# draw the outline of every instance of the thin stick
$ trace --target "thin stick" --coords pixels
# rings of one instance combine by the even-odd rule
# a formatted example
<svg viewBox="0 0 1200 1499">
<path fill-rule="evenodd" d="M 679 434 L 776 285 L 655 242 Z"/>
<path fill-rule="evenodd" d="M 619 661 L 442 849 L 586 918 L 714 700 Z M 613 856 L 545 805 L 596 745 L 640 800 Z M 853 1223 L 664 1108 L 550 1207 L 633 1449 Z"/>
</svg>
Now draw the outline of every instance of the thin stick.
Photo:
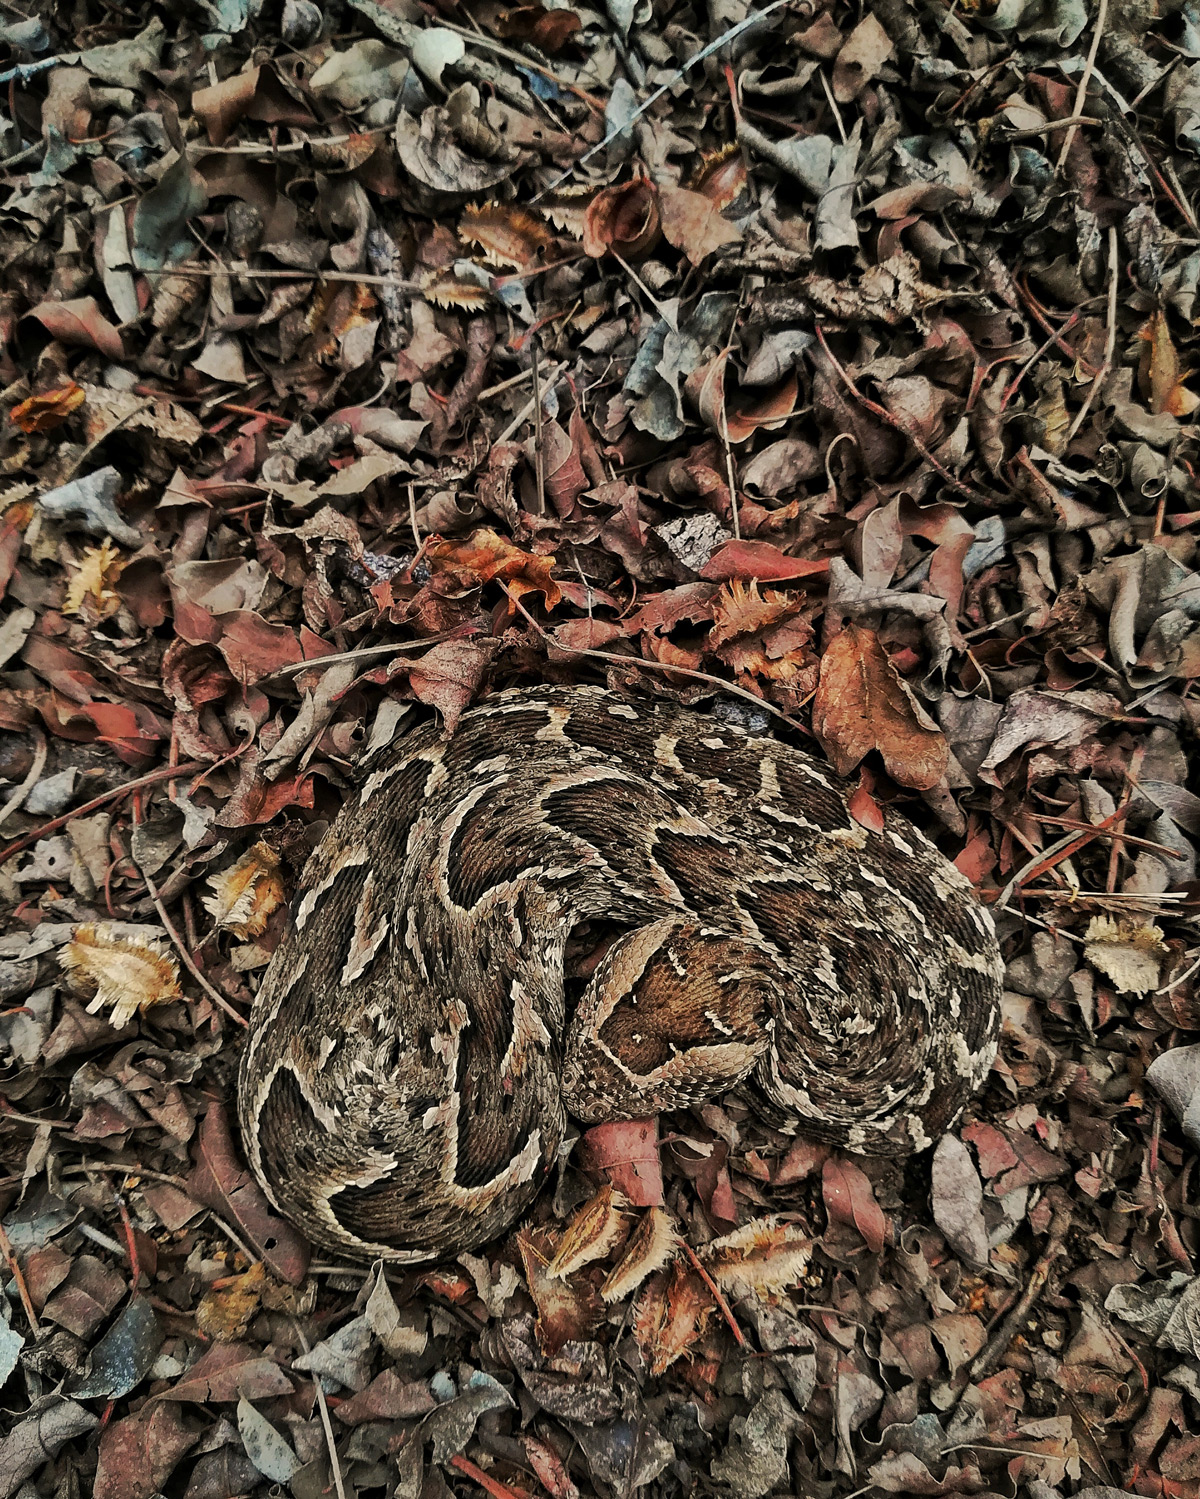
<svg viewBox="0 0 1200 1499">
<path fill-rule="evenodd" d="M 1113 366 L 1117 333 L 1118 251 L 1118 239 L 1116 226 L 1110 226 L 1108 236 L 1109 281 L 1108 294 L 1107 333 L 1105 357 L 1090 386 L 1080 409 L 1068 430 L 1067 443 L 1071 440 L 1079 429 L 1089 410 L 1093 400 Z M 1102 0 L 1102 8 L 1106 1 Z"/>
<path fill-rule="evenodd" d="M 737 1343 L 742 1347 L 746 1347 L 746 1340 L 729 1306 L 716 1283 L 702 1264 L 689 1244 L 681 1240 L 681 1246 L 692 1265 L 711 1293 L 724 1319 L 730 1328 Z"/>
<path fill-rule="evenodd" d="M 21 807 L 38 781 L 44 768 L 48 753 L 48 744 L 45 734 L 38 725 L 30 725 L 30 731 L 35 740 L 35 750 L 30 769 L 22 783 L 17 787 L 0 810 L 0 828 L 5 823 L 9 816 Z"/>
<path fill-rule="evenodd" d="M 863 407 L 905 437 L 925 460 L 955 492 L 990 507 L 994 504 L 985 494 L 960 480 L 938 460 L 919 437 L 884 407 L 862 394 L 848 373 L 834 355 L 827 342 L 822 325 L 817 324 L 815 330 L 822 348 L 834 369 L 847 388 Z"/>
<path fill-rule="evenodd" d="M 420 553 L 422 546 L 417 517 L 415 494 L 415 486 L 410 482 L 407 487 L 408 504 L 410 525 L 413 535 L 416 552 Z"/>
<path fill-rule="evenodd" d="M 60 829 L 76 817 L 87 814 L 110 802 L 155 783 L 196 773 L 205 769 L 207 765 L 202 761 L 189 761 L 182 765 L 163 767 L 131 782 L 113 789 L 25 834 L 0 850 L 0 865 L 46 836 Z"/>
<path fill-rule="evenodd" d="M 259 270 L 236 264 L 232 266 L 204 267 L 185 265 L 174 266 L 167 270 L 144 273 L 148 280 L 156 276 L 192 276 L 206 278 L 226 276 L 243 279 L 268 280 L 311 280 L 385 286 L 416 294 L 422 291 L 419 283 L 397 277 L 356 272 L 343 272 L 329 269 L 307 270 L 303 269 L 273 270 Z"/>
<path fill-rule="evenodd" d="M 10 1240 L 1 1222 L 0 1225 L 0 1251 L 4 1256 L 14 1280 L 28 1322 L 35 1337 L 40 1337 L 41 1329 L 18 1261 Z"/>
<path fill-rule="evenodd" d="M 761 10 L 753 11 L 742 20 L 686 60 L 674 74 L 648 97 L 620 127 L 606 134 L 604 138 L 578 158 L 576 162 L 530 200 L 534 204 L 569 180 L 584 165 L 626 131 L 681 80 L 691 68 L 703 61 L 746 30 L 786 4 L 789 0 L 774 0 Z M 443 20 L 438 25 L 448 25 Z M 527 64 L 521 59 L 522 66 Z"/>
<path fill-rule="evenodd" d="M 969 1372 L 970 1383 L 976 1384 L 993 1373 L 1007 1349 L 1045 1287 L 1054 1264 L 1065 1248 L 1065 1241 L 1071 1225 L 1070 1204 L 1055 1209 L 1052 1216 L 1046 1248 L 1035 1265 L 1022 1295 L 1004 1318 L 997 1331 L 971 1365 Z"/>
<path fill-rule="evenodd" d="M 997 135 L 998 142 L 1005 144 L 1038 138 L 1066 127 L 1089 126 L 1101 126 L 1106 122 L 1096 117 L 1076 114 L 1066 118 L 1047 121 L 1043 126 L 1014 129 Z M 1002 121 L 1004 117 L 997 117 Z"/>
<path fill-rule="evenodd" d="M 812 736 L 806 726 L 764 699 L 729 681 L 701 671 L 620 654 L 587 648 L 565 646 L 554 640 L 502 581 L 501 586 L 513 605 L 526 619 L 549 646 L 567 655 L 577 655 L 610 662 L 629 668 L 660 672 L 670 675 L 678 675 L 707 683 L 726 693 L 740 697 L 777 718 L 807 738 Z"/>
<path fill-rule="evenodd" d="M 545 516 L 545 483 L 543 437 L 543 412 L 539 371 L 539 357 L 536 337 L 530 341 L 531 367 L 533 384 L 535 473 L 537 500 L 537 512 L 539 516 Z"/>
<path fill-rule="evenodd" d="M 1104 30 L 1108 7 L 1108 0 L 1099 0 L 1099 4 L 1090 47 L 1077 90 L 1074 103 L 1073 116 L 1078 116 L 1082 113 Z M 1061 173 L 1074 140 L 1077 125 L 1073 122 L 1069 127 L 1055 169 Z"/>
<path fill-rule="evenodd" d="M 210 999 L 225 1013 L 241 1026 L 248 1029 L 248 1023 L 219 992 L 204 975 L 195 963 L 182 938 L 172 921 L 150 876 L 136 858 L 131 855 L 132 860 L 138 869 L 161 921 L 186 968 Z"/>
<path fill-rule="evenodd" d="M 444 631 L 437 634 L 414 641 L 399 642 L 369 647 L 317 657 L 309 660 L 289 664 L 276 670 L 269 677 L 260 679 L 258 685 L 295 675 L 311 669 L 318 669 L 359 659 L 372 658 L 415 650 L 448 639 L 452 631 Z"/>
<path fill-rule="evenodd" d="M 344 1484 L 326 1399 L 319 1374 L 313 1374 L 313 1382 L 316 1393 L 335 1486 L 339 1499 L 346 1499 Z M 291 1320 L 305 1353 L 312 1351 L 298 1318 L 292 1315 Z"/>
</svg>

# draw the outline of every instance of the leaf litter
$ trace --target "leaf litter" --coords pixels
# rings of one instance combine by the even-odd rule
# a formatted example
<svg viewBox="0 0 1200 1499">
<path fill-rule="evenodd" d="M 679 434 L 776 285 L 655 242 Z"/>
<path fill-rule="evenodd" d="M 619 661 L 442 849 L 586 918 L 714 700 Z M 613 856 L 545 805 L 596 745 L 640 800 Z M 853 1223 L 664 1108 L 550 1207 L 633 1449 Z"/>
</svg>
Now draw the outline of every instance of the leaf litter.
<svg viewBox="0 0 1200 1499">
<path fill-rule="evenodd" d="M 0 881 L 0 1255 L 0 1496 L 306 1494 L 849 1494 L 1200 1495 L 1200 1286 L 1194 1180 L 1200 1121 L 1195 745 L 1200 648 L 1197 341 L 1200 25 L 1190 5 L 841 3 L 528 5 L 296 0 L 139 13 L 85 2 L 5 19 L 0 353 Z M 851 810 L 868 827 L 895 804 L 936 838 L 993 908 L 1009 964 L 1002 1049 L 987 1087 L 937 1149 L 908 1163 L 857 1159 L 769 1131 L 733 1096 L 677 1117 L 589 1129 L 525 1225 L 476 1256 L 407 1272 L 324 1263 L 260 1196 L 227 1121 L 242 1027 L 258 978 L 287 927 L 287 896 L 366 757 L 431 710 L 447 725 L 494 687 L 549 680 L 661 695 L 818 749 L 857 783 Z"/>
</svg>

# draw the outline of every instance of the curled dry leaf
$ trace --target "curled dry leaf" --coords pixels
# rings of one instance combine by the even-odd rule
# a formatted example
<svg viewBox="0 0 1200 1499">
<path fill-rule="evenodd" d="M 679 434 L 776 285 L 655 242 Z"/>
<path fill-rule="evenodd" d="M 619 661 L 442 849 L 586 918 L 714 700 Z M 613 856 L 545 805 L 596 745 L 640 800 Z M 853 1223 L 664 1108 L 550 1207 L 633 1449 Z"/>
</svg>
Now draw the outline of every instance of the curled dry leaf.
<svg viewBox="0 0 1200 1499">
<path fill-rule="evenodd" d="M 284 902 L 285 896 L 278 855 L 261 839 L 231 867 L 209 876 L 210 893 L 203 898 L 204 906 L 218 928 L 229 930 L 243 939 L 260 935 L 265 929 L 269 916 Z"/>
<path fill-rule="evenodd" d="M 679 1240 L 669 1216 L 662 1207 L 652 1207 L 642 1217 L 627 1243 L 620 1259 L 601 1286 L 600 1293 L 605 1301 L 611 1303 L 621 1300 L 639 1286 L 651 1275 L 664 1268 L 678 1247 Z"/>
<path fill-rule="evenodd" d="M 532 212 L 513 204 L 491 202 L 481 206 L 467 206 L 459 223 L 459 232 L 462 238 L 479 246 L 486 260 L 491 264 L 524 270 L 546 257 L 555 244 L 555 237 L 543 220 Z"/>
<path fill-rule="evenodd" d="M 72 940 L 59 952 L 59 963 L 68 973 L 72 987 L 81 993 L 95 992 L 86 1010 L 94 1014 L 111 1007 L 110 1023 L 116 1030 L 125 1027 L 139 1011 L 182 998 L 177 965 L 161 945 L 153 941 L 137 941 L 117 936 L 105 923 L 89 923 L 77 927 Z"/>
<path fill-rule="evenodd" d="M 623 1200 L 610 1185 L 605 1185 L 573 1215 L 566 1228 L 556 1251 L 547 1269 L 547 1274 L 553 1278 L 562 1278 L 596 1260 L 606 1257 L 619 1241 L 624 1227 Z"/>
<path fill-rule="evenodd" d="M 794 411 L 798 395 L 798 381 L 793 369 L 779 381 L 769 387 L 728 391 L 730 349 L 725 349 L 692 372 L 686 382 L 685 391 L 709 429 L 722 439 L 727 437 L 730 444 L 744 443 L 760 427 L 768 430 L 782 425 Z"/>
<path fill-rule="evenodd" d="M 731 207 L 746 190 L 748 175 L 744 155 L 734 141 L 719 150 L 705 155 L 696 174 L 689 185 L 692 192 L 704 195 L 719 212 Z"/>
<path fill-rule="evenodd" d="M 583 247 L 588 256 L 599 259 L 611 251 L 627 261 L 638 261 L 648 255 L 660 237 L 661 225 L 658 193 L 652 183 L 637 177 L 634 181 L 601 190 L 588 204 L 583 223 Z"/>
<path fill-rule="evenodd" d="M 653 1276 L 635 1305 L 633 1325 L 634 1336 L 644 1359 L 656 1378 L 681 1357 L 692 1354 L 714 1314 L 715 1304 L 711 1292 L 697 1273 L 681 1261 L 676 1261 L 672 1267 Z"/>
<path fill-rule="evenodd" d="M 64 614 L 78 614 L 84 612 L 85 606 L 99 618 L 109 618 L 119 610 L 122 601 L 114 586 L 121 575 L 124 563 L 117 549 L 106 537 L 101 546 L 86 549 L 78 565 L 71 570 L 66 596 L 62 606 Z"/>
<path fill-rule="evenodd" d="M 1167 414 L 1179 417 L 1187 416 L 1200 405 L 1200 398 L 1183 384 L 1187 372 L 1183 371 L 1170 332 L 1166 313 L 1159 307 L 1140 331 L 1139 337 L 1143 342 L 1138 371 L 1139 383 L 1152 413 L 1156 415 Z"/>
<path fill-rule="evenodd" d="M 1116 919 L 1103 915 L 1092 918 L 1085 932 L 1085 955 L 1088 961 L 1111 981 L 1119 992 L 1143 995 L 1158 987 L 1162 961 L 1167 949 L 1162 930 L 1154 923 L 1141 923 L 1133 918 Z"/>
<path fill-rule="evenodd" d="M 835 638 L 822 658 L 813 711 L 813 731 L 839 773 L 847 776 L 872 749 L 878 749 L 889 774 L 901 784 L 923 789 L 936 785 L 944 775 L 948 761 L 948 746 L 944 736 L 920 709 L 873 631 L 851 623 Z"/>
<path fill-rule="evenodd" d="M 807 1273 L 813 1241 L 796 1224 L 769 1217 L 754 1220 L 709 1244 L 704 1253 L 705 1265 L 720 1288 L 738 1297 L 755 1295 L 762 1299 L 779 1294 L 796 1284 Z"/>
<path fill-rule="evenodd" d="M 42 433 L 52 430 L 62 424 L 85 401 L 85 390 L 73 381 L 69 381 L 63 386 L 28 398 L 10 409 L 10 416 L 15 425 L 26 434 Z"/>
<path fill-rule="evenodd" d="M 426 547 L 425 559 L 440 581 L 465 590 L 496 580 L 506 583 L 513 597 L 519 599 L 529 593 L 542 593 L 547 610 L 553 610 L 561 600 L 561 591 L 550 575 L 556 559 L 552 556 L 543 557 L 521 551 L 510 541 L 489 528 L 480 528 L 463 539 L 432 539 Z"/>
</svg>

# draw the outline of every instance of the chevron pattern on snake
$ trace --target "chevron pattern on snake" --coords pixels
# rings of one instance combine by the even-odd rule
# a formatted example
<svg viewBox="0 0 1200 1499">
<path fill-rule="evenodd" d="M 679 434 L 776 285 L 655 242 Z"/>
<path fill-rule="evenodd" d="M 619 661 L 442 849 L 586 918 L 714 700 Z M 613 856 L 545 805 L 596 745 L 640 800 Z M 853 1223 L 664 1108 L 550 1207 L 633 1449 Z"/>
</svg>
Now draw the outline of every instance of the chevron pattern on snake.
<svg viewBox="0 0 1200 1499">
<path fill-rule="evenodd" d="M 502 692 L 466 713 L 449 739 L 432 722 L 405 736 L 366 774 L 305 869 L 290 933 L 273 956 L 255 1003 L 240 1073 L 239 1114 L 249 1162 L 272 1202 L 316 1242 L 350 1255 L 418 1263 L 476 1246 L 506 1231 L 530 1205 L 559 1153 L 568 1115 L 585 1124 L 689 1107 L 735 1088 L 770 1126 L 866 1153 L 899 1155 L 923 1149 L 950 1126 L 988 1072 L 996 1050 L 1002 965 L 993 926 L 965 879 L 924 835 L 889 811 L 883 832 L 869 831 L 848 814 L 849 787 L 816 757 L 666 702 L 630 701 L 599 687 L 550 687 Z"/>
</svg>

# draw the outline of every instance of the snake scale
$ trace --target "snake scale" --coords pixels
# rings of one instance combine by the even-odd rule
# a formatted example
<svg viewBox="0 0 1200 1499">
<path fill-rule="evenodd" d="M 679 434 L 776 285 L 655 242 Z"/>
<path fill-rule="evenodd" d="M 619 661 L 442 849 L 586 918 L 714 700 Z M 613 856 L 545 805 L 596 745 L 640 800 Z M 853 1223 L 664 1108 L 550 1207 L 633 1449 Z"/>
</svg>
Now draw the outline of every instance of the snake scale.
<svg viewBox="0 0 1200 1499">
<path fill-rule="evenodd" d="M 238 1111 L 249 1162 L 272 1202 L 314 1241 L 353 1256 L 420 1262 L 476 1246 L 506 1231 L 531 1203 L 560 1151 L 568 1116 L 587 1124 L 695 1105 L 736 1087 L 768 1125 L 867 1153 L 899 1155 L 923 1149 L 952 1124 L 995 1057 L 1002 967 L 993 925 L 963 876 L 923 834 L 890 812 L 880 833 L 849 816 L 849 786 L 809 754 L 665 702 L 628 701 L 603 688 L 553 687 L 501 692 L 465 714 L 449 739 L 430 723 L 404 736 L 363 779 L 307 865 L 293 906 L 294 927 L 273 956 L 256 999 L 241 1068 Z"/>
</svg>

